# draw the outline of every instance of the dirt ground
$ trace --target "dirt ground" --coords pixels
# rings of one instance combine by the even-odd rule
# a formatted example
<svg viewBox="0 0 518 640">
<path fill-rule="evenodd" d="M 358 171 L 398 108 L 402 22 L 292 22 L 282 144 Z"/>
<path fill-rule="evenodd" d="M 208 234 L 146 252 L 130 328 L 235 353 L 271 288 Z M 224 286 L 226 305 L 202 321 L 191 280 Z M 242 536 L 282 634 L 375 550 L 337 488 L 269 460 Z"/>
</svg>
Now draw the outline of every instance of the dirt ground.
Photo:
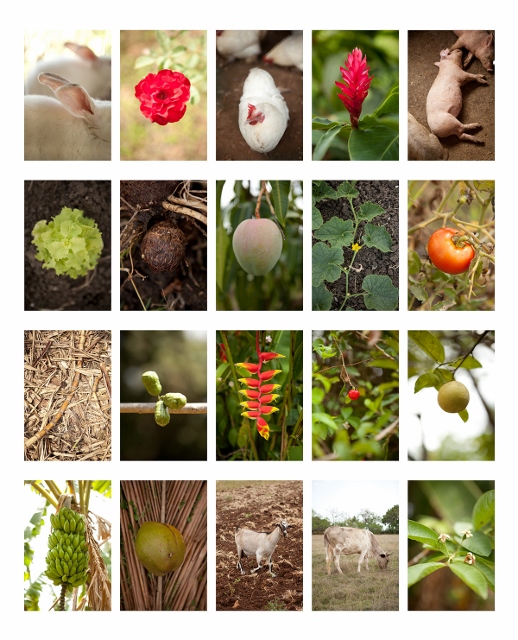
<svg viewBox="0 0 518 640">
<path fill-rule="evenodd" d="M 487 86 L 474 81 L 467 84 L 462 88 L 463 106 L 458 118 L 462 123 L 479 122 L 483 128 L 471 132 L 482 144 L 459 140 L 456 136 L 441 139 L 442 146 L 448 150 L 449 160 L 495 160 L 495 81 L 494 74 L 485 70 L 479 60 L 474 57 L 466 71 L 475 74 L 483 74 L 488 82 Z M 408 109 L 420 123 L 427 128 L 426 107 L 426 97 L 438 73 L 438 69 L 434 64 L 439 58 L 440 51 L 454 44 L 457 38 L 452 31 L 409 31 L 408 40 Z"/>
<path fill-rule="evenodd" d="M 111 310 L 111 302 L 110 250 L 111 244 L 111 185 L 109 181 L 37 181 L 27 180 L 24 186 L 25 236 L 24 240 L 25 256 L 25 266 L 24 307 L 25 311 L 48 310 Z M 59 214 L 64 206 L 83 210 L 86 217 L 94 219 L 97 223 L 103 239 L 104 247 L 97 267 L 85 276 L 73 279 L 65 275 L 58 276 L 52 269 L 42 269 L 42 263 L 35 258 L 36 248 L 32 243 L 32 230 L 38 221 L 44 219 L 48 221 Z"/>
<path fill-rule="evenodd" d="M 365 201 L 370 201 L 379 205 L 385 209 L 385 213 L 373 219 L 370 223 L 380 226 L 385 226 L 392 240 L 392 251 L 385 253 L 375 248 L 362 247 L 353 265 L 357 268 L 362 266 L 362 271 L 357 276 L 349 276 L 349 292 L 354 294 L 362 291 L 361 285 L 366 275 L 388 275 L 391 279 L 394 286 L 399 289 L 399 185 L 397 181 L 357 181 L 355 187 L 359 192 L 359 197 L 352 201 L 356 211 Z M 347 219 L 352 217 L 347 198 L 341 198 L 336 200 L 327 199 L 317 203 L 317 207 L 320 211 L 325 223 L 335 216 Z M 345 273 L 335 282 L 325 282 L 325 285 L 333 295 L 331 310 L 339 310 L 343 302 L 345 294 Z M 355 298 L 350 298 L 347 305 L 355 310 L 366 310 L 363 296 Z M 345 264 L 349 264 L 352 250 L 348 247 L 344 247 Z M 356 238 L 361 238 L 365 223 L 360 223 Z M 327 181 L 335 190 L 342 181 Z"/>
<path fill-rule="evenodd" d="M 301 611 L 303 603 L 303 552 L 302 481 L 271 482 L 252 481 L 248 482 L 217 482 L 216 536 L 216 611 L 271 611 L 278 610 Z M 243 558 L 242 563 L 246 574 L 242 575 L 237 567 L 237 553 L 235 541 L 235 527 L 248 528 L 258 531 L 272 531 L 276 523 L 284 519 L 291 525 L 286 537 L 280 539 L 272 555 L 273 577 L 269 574 L 268 566 L 253 574 L 249 571 L 257 566 L 255 557 Z"/>
<path fill-rule="evenodd" d="M 303 160 L 303 137 L 302 100 L 303 88 L 302 73 L 297 67 L 283 67 L 264 63 L 262 60 L 249 61 L 237 60 L 229 62 L 217 54 L 216 82 L 217 88 L 216 117 L 217 121 L 216 160 Z M 238 108 L 244 82 L 250 70 L 256 67 L 264 69 L 270 73 L 286 101 L 289 109 L 289 121 L 288 126 L 277 147 L 265 155 L 252 150 L 241 135 L 238 124 Z M 261 43 L 262 55 L 267 53 L 286 36 L 291 35 L 291 31 L 268 31 Z"/>
<path fill-rule="evenodd" d="M 183 210 L 196 211 L 192 204 L 204 206 L 206 215 L 207 193 L 207 182 L 159 181 L 121 181 L 121 235 L 120 248 L 123 259 L 121 274 L 120 304 L 122 310 L 184 310 L 207 310 L 207 225 L 182 213 L 165 209 L 162 204 L 172 194 L 185 206 Z M 145 232 L 161 220 L 172 220 L 177 228 L 181 230 L 186 240 L 185 257 L 173 271 L 155 273 L 142 259 L 140 250 Z"/>
</svg>

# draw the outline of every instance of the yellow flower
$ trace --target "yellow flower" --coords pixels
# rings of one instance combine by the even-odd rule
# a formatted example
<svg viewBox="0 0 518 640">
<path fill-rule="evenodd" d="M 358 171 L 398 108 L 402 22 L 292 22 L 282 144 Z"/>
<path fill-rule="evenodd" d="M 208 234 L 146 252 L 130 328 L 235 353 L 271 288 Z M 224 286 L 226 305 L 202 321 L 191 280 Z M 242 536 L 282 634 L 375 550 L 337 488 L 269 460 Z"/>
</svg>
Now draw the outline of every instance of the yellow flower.
<svg viewBox="0 0 518 640">
<path fill-rule="evenodd" d="M 361 246 L 359 244 L 355 243 L 351 247 L 354 252 L 358 252 L 361 248 Z"/>
</svg>

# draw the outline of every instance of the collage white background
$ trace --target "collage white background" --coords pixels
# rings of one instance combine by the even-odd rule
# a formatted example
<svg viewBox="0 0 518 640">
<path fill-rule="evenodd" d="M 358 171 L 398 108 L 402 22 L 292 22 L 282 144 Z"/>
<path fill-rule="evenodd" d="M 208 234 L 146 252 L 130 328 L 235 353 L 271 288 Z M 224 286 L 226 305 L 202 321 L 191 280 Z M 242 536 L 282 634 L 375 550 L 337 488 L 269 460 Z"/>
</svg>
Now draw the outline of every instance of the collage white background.
<svg viewBox="0 0 518 640">
<path fill-rule="evenodd" d="M 174 3 L 110 3 L 93 0 L 85 4 L 31 0 L 11 6 L 15 22 L 4 22 L 4 62 L 8 80 L 1 106 L 4 142 L 2 179 L 3 221 L 3 390 L 2 477 L 4 516 L 0 529 L 3 566 L 0 604 L 7 633 L 50 638 L 64 632 L 78 639 L 96 635 L 136 638 L 148 632 L 183 638 L 210 635 L 253 638 L 275 635 L 379 634 L 391 640 L 413 632 L 422 637 L 485 637 L 507 623 L 515 605 L 513 538 L 516 524 L 516 480 L 517 420 L 512 398 L 516 396 L 512 360 L 514 306 L 513 259 L 517 255 L 513 233 L 516 216 L 514 196 L 516 173 L 515 81 L 510 69 L 514 57 L 510 20 L 502 3 L 472 2 L 467 5 L 384 2 L 336 2 L 314 5 L 266 0 L 256 4 L 233 1 Z M 496 331 L 498 381 L 495 401 L 497 418 L 496 463 L 411 463 L 406 460 L 406 414 L 408 402 L 401 384 L 400 462 L 346 463 L 311 462 L 311 331 L 315 329 L 400 329 L 400 378 L 406 380 L 407 329 L 492 329 Z M 112 480 L 113 611 L 57 623 L 53 614 L 23 613 L 22 535 L 27 522 L 22 506 L 22 483 L 25 478 L 62 477 Z M 408 479 L 495 479 L 497 494 L 497 578 L 496 611 L 491 613 L 407 612 L 405 523 Z M 406 184 L 409 179 L 496 179 L 498 262 L 495 312 L 445 312 L 411 313 L 406 311 Z M 306 417 L 304 461 L 300 463 L 224 463 L 215 461 L 214 348 L 216 329 L 245 329 L 254 330 L 268 327 L 304 330 L 304 406 Z M 22 434 L 23 329 L 108 329 L 112 330 L 113 451 L 112 462 L 56 463 L 23 463 Z M 112 161 L 91 163 L 23 162 L 22 82 L 24 29 L 58 29 L 72 26 L 112 31 L 113 79 Z M 153 313 L 119 312 L 118 236 L 119 184 L 121 179 L 208 179 L 209 196 L 208 312 Z M 496 162 L 412 163 L 406 162 L 407 30 L 455 28 L 493 28 L 496 32 Z M 123 479 L 208 479 L 209 500 L 208 521 L 208 611 L 196 613 L 119 612 L 119 481 Z M 397 29 L 400 34 L 400 97 L 401 129 L 399 162 L 317 163 L 311 162 L 311 29 Z M 304 29 L 304 161 L 267 163 L 215 161 L 215 28 Z M 304 179 L 304 312 L 215 312 L 214 196 L 216 179 L 240 180 L 247 179 Z M 208 162 L 119 162 L 118 59 L 120 29 L 207 29 L 208 58 Z M 400 312 L 370 312 L 344 313 L 311 311 L 311 179 L 381 179 L 400 180 Z M 196 463 L 119 462 L 119 416 L 117 409 L 119 382 L 119 330 L 162 329 L 207 329 L 208 431 L 208 461 Z M 304 480 L 304 612 L 215 612 L 215 480 L 260 478 Z M 112 312 L 23 312 L 23 180 L 74 179 L 111 179 L 112 185 Z M 311 488 L 315 479 L 400 480 L 400 612 L 311 612 Z"/>
</svg>

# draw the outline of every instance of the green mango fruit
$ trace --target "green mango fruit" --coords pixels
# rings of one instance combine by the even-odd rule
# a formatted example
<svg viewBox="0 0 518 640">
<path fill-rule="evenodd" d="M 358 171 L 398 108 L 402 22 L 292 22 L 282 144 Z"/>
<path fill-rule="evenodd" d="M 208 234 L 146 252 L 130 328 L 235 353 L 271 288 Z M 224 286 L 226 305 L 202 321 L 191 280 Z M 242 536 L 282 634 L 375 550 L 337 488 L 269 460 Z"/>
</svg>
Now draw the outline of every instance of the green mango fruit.
<svg viewBox="0 0 518 640">
<path fill-rule="evenodd" d="M 138 559 L 147 570 L 154 575 L 163 576 L 170 572 L 174 571 L 180 567 L 184 559 L 185 553 L 185 543 L 182 534 L 172 525 L 155 522 L 145 522 L 140 527 L 135 540 L 135 548 Z"/>
</svg>

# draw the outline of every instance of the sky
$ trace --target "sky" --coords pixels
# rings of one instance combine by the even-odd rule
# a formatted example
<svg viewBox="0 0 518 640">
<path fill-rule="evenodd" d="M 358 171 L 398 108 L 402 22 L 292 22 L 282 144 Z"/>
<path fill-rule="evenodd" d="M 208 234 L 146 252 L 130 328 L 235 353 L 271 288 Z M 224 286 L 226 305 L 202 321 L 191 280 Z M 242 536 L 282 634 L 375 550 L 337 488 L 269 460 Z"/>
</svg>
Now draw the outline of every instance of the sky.
<svg viewBox="0 0 518 640">
<path fill-rule="evenodd" d="M 358 516 L 362 510 L 369 510 L 382 517 L 392 507 L 399 504 L 399 481 L 331 481 L 315 480 L 312 486 L 312 509 L 322 516 L 329 516 L 333 509 L 347 516 Z"/>
</svg>

